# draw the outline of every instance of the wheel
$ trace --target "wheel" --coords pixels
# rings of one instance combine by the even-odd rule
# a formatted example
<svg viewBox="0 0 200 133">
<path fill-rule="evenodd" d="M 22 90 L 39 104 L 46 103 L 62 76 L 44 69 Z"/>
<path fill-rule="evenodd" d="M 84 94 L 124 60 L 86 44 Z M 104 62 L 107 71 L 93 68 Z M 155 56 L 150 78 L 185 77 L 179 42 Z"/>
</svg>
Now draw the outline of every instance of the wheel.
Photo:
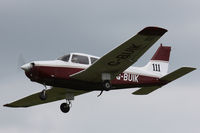
<svg viewBox="0 0 200 133">
<path fill-rule="evenodd" d="M 68 113 L 70 109 L 70 108 L 69 104 L 65 103 L 62 103 L 60 106 L 60 110 L 64 113 Z"/>
<path fill-rule="evenodd" d="M 110 81 L 106 80 L 108 81 L 104 81 L 103 84 L 103 89 L 106 90 L 110 90 L 111 89 L 111 85 Z"/>
<path fill-rule="evenodd" d="M 43 101 L 47 99 L 46 91 L 44 90 L 39 94 L 39 98 Z"/>
</svg>

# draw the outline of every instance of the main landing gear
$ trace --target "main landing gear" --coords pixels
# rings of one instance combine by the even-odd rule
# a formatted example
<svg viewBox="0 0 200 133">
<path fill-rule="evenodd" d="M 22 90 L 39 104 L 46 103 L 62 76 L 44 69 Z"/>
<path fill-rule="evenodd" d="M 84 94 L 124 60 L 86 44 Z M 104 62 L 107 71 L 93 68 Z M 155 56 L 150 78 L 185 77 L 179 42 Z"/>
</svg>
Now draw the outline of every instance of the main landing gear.
<svg viewBox="0 0 200 133">
<path fill-rule="evenodd" d="M 100 93 L 97 97 L 101 96 L 104 90 L 109 91 L 110 90 L 112 86 L 109 80 L 105 80 L 104 82 L 103 80 L 102 86 L 103 88 Z"/>
<path fill-rule="evenodd" d="M 71 101 L 69 100 L 67 100 L 66 103 L 62 103 L 60 106 L 60 110 L 64 113 L 68 113 L 70 109 L 72 106 Z"/>
<path fill-rule="evenodd" d="M 111 89 L 111 84 L 109 80 L 105 80 L 104 82 L 103 80 L 103 89 L 107 91 Z"/>
</svg>

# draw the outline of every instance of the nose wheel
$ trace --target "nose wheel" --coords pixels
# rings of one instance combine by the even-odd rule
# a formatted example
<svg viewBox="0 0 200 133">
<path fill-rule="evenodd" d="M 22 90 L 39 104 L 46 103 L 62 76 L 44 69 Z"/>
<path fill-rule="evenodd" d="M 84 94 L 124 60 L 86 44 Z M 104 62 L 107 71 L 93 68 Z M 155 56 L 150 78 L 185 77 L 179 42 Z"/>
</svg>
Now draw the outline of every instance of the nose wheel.
<svg viewBox="0 0 200 133">
<path fill-rule="evenodd" d="M 39 95 L 40 100 L 44 101 L 45 100 L 47 99 L 46 90 L 43 90 Z"/>
<path fill-rule="evenodd" d="M 70 99 L 69 101 L 68 99 L 66 103 L 62 103 L 60 106 L 60 110 L 64 113 L 68 113 L 70 110 L 71 105 L 72 106 Z"/>
<path fill-rule="evenodd" d="M 45 89 L 43 90 L 42 91 L 39 95 L 40 100 L 44 101 L 45 100 L 47 99 L 47 95 L 46 92 L 47 88 L 45 84 L 44 87 L 45 85 Z"/>
</svg>

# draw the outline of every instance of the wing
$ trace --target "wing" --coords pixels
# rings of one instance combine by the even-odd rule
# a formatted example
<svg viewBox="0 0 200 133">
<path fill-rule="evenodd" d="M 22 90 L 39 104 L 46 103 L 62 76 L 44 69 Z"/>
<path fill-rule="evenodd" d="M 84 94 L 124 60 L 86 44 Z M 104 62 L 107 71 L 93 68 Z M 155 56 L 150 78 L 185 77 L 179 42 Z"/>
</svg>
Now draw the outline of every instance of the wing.
<svg viewBox="0 0 200 133">
<path fill-rule="evenodd" d="M 168 83 L 173 81 L 191 72 L 195 70 L 196 68 L 187 67 L 183 67 L 179 69 L 161 78 L 160 81 L 164 82 L 165 84 L 169 84 Z M 158 89 L 164 85 L 162 85 L 160 86 L 144 87 L 143 87 L 140 89 L 132 93 L 132 94 L 137 95 L 146 95 Z"/>
<path fill-rule="evenodd" d="M 8 104 L 6 104 L 3 106 L 10 107 L 28 107 L 37 105 L 42 104 L 43 104 L 56 101 L 64 99 L 66 99 L 66 97 L 73 95 L 73 96 L 77 96 L 88 92 L 89 91 L 80 91 L 63 88 L 59 88 L 53 87 L 52 88 L 46 91 L 47 97 L 47 99 L 43 101 L 41 100 L 40 100 L 39 96 L 40 92 L 26 97 L 21 99 Z"/>
<path fill-rule="evenodd" d="M 72 78 L 79 80 L 94 82 L 101 82 L 102 80 L 102 73 L 109 73 L 111 78 L 109 79 L 114 79 L 117 75 L 121 73 L 134 63 L 152 46 L 167 30 L 165 29 L 160 28 L 156 27 L 149 27 L 145 28 L 136 35 L 113 50 L 108 53 L 102 57 L 87 69 L 75 74 L 71 75 L 71 79 Z"/>
</svg>

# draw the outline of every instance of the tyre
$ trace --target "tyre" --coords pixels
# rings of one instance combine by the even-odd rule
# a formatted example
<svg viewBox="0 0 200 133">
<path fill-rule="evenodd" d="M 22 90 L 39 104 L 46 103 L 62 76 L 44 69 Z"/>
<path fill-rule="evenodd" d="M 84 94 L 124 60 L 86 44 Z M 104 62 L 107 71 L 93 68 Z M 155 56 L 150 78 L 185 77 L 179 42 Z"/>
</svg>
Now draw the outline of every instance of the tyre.
<svg viewBox="0 0 200 133">
<path fill-rule="evenodd" d="M 69 104 L 65 103 L 62 103 L 60 106 L 60 110 L 64 113 L 68 113 L 70 109 L 70 108 Z"/>
<path fill-rule="evenodd" d="M 110 81 L 106 80 L 108 81 L 104 81 L 103 84 L 103 89 L 108 91 L 109 90 L 111 89 L 111 85 Z"/>
<path fill-rule="evenodd" d="M 43 101 L 47 99 L 46 91 L 44 90 L 39 94 L 39 98 Z"/>
</svg>

